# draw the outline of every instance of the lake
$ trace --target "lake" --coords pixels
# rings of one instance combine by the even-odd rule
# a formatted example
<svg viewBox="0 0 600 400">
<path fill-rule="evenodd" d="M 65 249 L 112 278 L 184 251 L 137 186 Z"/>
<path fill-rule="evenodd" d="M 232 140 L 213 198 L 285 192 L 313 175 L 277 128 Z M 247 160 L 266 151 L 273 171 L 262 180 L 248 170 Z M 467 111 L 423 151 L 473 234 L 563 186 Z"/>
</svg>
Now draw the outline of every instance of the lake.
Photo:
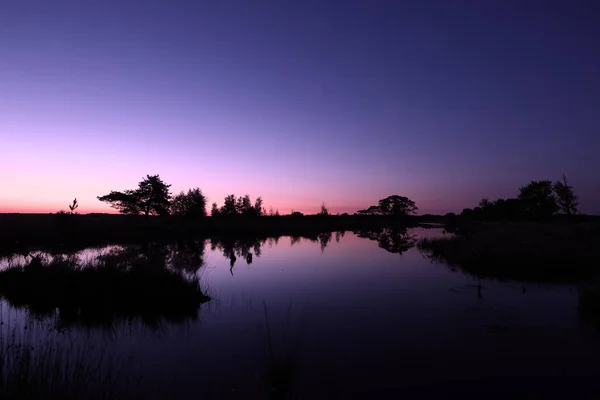
<svg viewBox="0 0 600 400">
<path fill-rule="evenodd" d="M 591 398 L 599 388 L 600 320 L 579 311 L 577 287 L 538 285 L 481 280 L 439 263 L 430 262 L 414 244 L 419 237 L 442 236 L 441 229 L 414 228 L 405 233 L 383 232 L 321 234 L 313 238 L 284 237 L 252 242 L 206 241 L 200 258 L 182 257 L 193 264 L 187 273 L 200 275 L 203 288 L 212 299 L 199 307 L 197 318 L 152 326 L 134 321 L 118 323 L 109 328 L 76 328 L 58 332 L 50 319 L 34 320 L 25 307 L 16 309 L 4 299 L 0 308 L 3 338 L 16 332 L 32 340 L 65 340 L 92 355 L 117 361 L 119 378 L 136 385 L 134 391 L 143 398 L 286 398 L 281 392 L 292 398 L 316 399 L 421 396 L 505 397 L 536 396 Z M 112 249 L 86 249 L 75 256 L 87 260 Z M 267 387 L 278 387 L 280 392 L 269 391 Z"/>
</svg>

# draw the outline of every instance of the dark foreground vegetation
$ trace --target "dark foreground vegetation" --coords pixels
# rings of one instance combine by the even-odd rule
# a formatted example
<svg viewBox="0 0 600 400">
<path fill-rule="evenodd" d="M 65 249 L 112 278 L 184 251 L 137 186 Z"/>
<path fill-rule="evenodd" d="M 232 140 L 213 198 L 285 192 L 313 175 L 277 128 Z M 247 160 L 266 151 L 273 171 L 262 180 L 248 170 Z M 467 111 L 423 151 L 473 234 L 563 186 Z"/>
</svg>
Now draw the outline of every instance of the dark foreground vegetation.
<svg viewBox="0 0 600 400">
<path fill-rule="evenodd" d="M 98 354 L 88 343 L 77 342 L 77 338 L 57 332 L 51 333 L 41 325 L 31 324 L 18 329 L 0 330 L 0 399 L 16 399 L 39 400 L 80 399 L 101 400 L 135 398 L 139 381 L 123 377 L 127 364 Z M 1 320 L 5 328 L 8 321 Z"/>
<path fill-rule="evenodd" d="M 115 321 L 139 319 L 151 327 L 157 327 L 162 321 L 179 322 L 198 316 L 199 305 L 211 299 L 202 292 L 197 278 L 167 266 L 162 258 L 155 258 L 141 252 L 135 253 L 117 250 L 84 265 L 78 264 L 75 257 L 57 256 L 51 259 L 41 256 L 30 256 L 28 262 L 11 266 L 0 271 L 0 296 L 16 308 L 25 308 L 35 317 L 54 320 L 58 328 L 67 328 L 73 325 L 110 327 Z"/>
<path fill-rule="evenodd" d="M 600 274 L 600 264 L 598 264 L 598 246 L 600 242 L 600 223 L 485 223 L 466 227 L 452 238 L 426 239 L 419 242 L 419 247 L 427 257 L 461 269 L 465 272 L 481 277 L 536 282 L 550 282 L 565 283 L 586 281 Z"/>
<path fill-rule="evenodd" d="M 533 181 L 519 188 L 518 197 L 491 201 L 484 197 L 474 209 L 464 209 L 460 215 L 447 216 L 446 231 L 458 234 L 449 238 L 423 240 L 418 245 L 426 256 L 480 277 L 541 282 L 579 282 L 588 280 L 600 274 L 596 249 L 600 241 L 600 217 L 577 214 L 579 200 L 564 174 L 561 179 L 554 182 L 549 180 Z"/>
</svg>

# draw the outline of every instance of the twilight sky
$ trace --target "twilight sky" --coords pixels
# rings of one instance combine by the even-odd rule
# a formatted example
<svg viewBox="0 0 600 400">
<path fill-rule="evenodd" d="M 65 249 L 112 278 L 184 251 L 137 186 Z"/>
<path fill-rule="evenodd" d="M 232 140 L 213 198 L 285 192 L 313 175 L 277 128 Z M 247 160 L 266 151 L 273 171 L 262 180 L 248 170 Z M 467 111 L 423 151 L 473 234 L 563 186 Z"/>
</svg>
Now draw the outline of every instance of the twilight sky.
<svg viewBox="0 0 600 400">
<path fill-rule="evenodd" d="M 422 213 L 445 213 L 476 205 L 480 198 L 515 197 L 520 186 L 534 179 L 557 179 L 564 171 L 580 196 L 582 212 L 600 213 L 600 6 L 593 1 L 449 0 L 430 1 L 222 0 L 217 1 L 89 0 L 5 0 L 0 3 L 0 212 L 56 212 L 78 197 L 81 213 L 113 210 L 95 198 L 112 190 L 132 189 L 145 174 L 160 174 L 175 192 L 197 186 L 220 205 L 225 194 L 263 196 L 267 207 L 315 213 L 323 200 L 333 212 L 356 212 L 393 193 L 413 198 Z"/>
</svg>

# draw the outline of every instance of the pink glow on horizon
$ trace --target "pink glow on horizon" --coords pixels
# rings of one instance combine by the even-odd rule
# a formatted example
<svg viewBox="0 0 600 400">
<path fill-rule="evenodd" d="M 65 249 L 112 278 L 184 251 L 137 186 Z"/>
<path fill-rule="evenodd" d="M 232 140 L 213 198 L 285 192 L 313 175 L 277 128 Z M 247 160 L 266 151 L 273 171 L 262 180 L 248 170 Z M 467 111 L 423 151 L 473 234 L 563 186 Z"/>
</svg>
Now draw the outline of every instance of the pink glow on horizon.
<svg viewBox="0 0 600 400">
<path fill-rule="evenodd" d="M 107 137 L 101 128 L 62 122 L 62 129 L 45 127 L 42 122 L 23 121 L 23 125 L 0 125 L 0 129 L 11 134 L 1 137 L 0 160 L 0 213 L 52 213 L 67 209 L 73 199 L 77 198 L 80 205 L 78 213 L 117 213 L 114 209 L 97 200 L 97 196 L 106 194 L 113 190 L 133 189 L 146 174 L 159 174 L 165 182 L 172 184 L 171 192 L 175 194 L 192 187 L 200 187 L 208 199 L 207 210 L 214 201 L 220 206 L 225 196 L 232 193 L 238 196 L 249 194 L 253 201 L 259 196 L 263 197 L 265 209 L 279 210 L 280 214 L 288 214 L 293 210 L 308 214 L 318 213 L 323 202 L 331 213 L 352 213 L 376 204 L 378 200 L 394 194 L 407 196 L 416 202 L 420 214 L 433 213 L 459 212 L 465 207 L 473 207 L 481 196 L 474 189 L 466 190 L 453 183 L 441 186 L 423 176 L 412 174 L 399 174 L 388 170 L 384 163 L 374 171 L 365 172 L 354 162 L 330 164 L 327 158 L 312 160 L 307 164 L 310 154 L 300 150 L 300 155 L 268 158 L 261 154 L 239 150 L 225 156 L 217 149 L 227 144 L 206 142 L 199 150 L 193 151 L 177 142 L 177 137 L 166 143 L 154 139 L 153 133 L 139 143 L 127 136 L 127 130 L 114 128 L 111 137 Z M 116 145 L 114 137 L 124 138 Z"/>
</svg>

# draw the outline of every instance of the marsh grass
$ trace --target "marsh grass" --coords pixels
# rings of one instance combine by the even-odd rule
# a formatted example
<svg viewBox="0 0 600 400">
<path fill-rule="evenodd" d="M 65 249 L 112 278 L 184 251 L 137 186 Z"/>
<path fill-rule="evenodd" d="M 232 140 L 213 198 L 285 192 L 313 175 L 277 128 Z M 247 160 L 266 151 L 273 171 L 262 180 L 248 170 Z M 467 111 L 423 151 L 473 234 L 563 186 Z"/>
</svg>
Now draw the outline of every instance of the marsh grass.
<svg viewBox="0 0 600 400">
<path fill-rule="evenodd" d="M 478 277 L 514 280 L 532 282 L 570 283 L 588 280 L 600 274 L 600 265 L 598 261 L 598 246 L 600 242 L 600 225 L 594 224 L 484 224 L 464 235 L 458 235 L 448 238 L 422 239 L 417 246 L 427 258 L 444 263 Z"/>
<path fill-rule="evenodd" d="M 168 268 L 158 259 L 154 259 L 143 254 L 126 255 L 119 250 L 98 259 L 81 263 L 73 256 L 57 256 L 50 258 L 42 256 L 34 257 L 24 264 L 12 264 L 0 271 L 0 296 L 8 301 L 13 307 L 26 309 L 32 315 L 38 317 L 54 317 L 60 327 L 68 327 L 73 325 L 94 326 L 110 326 L 117 320 L 140 319 L 149 326 L 156 327 L 163 320 L 171 322 L 181 322 L 190 318 L 196 318 L 200 304 L 211 300 L 201 289 L 198 277 Z"/>
<path fill-rule="evenodd" d="M 56 331 L 49 331 L 39 324 L 31 323 L 23 325 L 13 320 L 13 328 L 8 328 L 3 318 L 0 330 L 0 399 L 117 399 L 134 398 L 140 383 L 139 379 L 129 379 L 126 369 L 129 370 L 128 360 L 120 357 L 106 356 L 105 349 L 96 349 L 87 342 L 73 334 Z"/>
</svg>

